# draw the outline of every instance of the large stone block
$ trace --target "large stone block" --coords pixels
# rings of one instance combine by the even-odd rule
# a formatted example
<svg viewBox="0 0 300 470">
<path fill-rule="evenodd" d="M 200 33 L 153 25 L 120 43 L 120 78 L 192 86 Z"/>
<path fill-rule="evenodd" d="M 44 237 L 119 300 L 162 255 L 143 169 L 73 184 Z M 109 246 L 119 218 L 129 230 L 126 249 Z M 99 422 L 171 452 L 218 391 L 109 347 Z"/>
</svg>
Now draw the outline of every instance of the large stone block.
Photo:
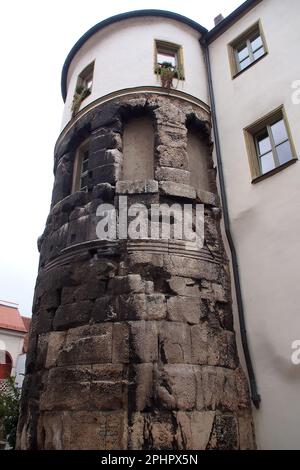
<svg viewBox="0 0 300 470">
<path fill-rule="evenodd" d="M 156 293 L 152 293 L 154 294 L 147 295 L 146 298 L 146 317 L 143 319 L 150 320 L 160 320 L 165 318 L 166 316 L 166 298 L 164 294 Z"/>
<path fill-rule="evenodd" d="M 130 274 L 126 276 L 116 276 L 109 281 L 108 286 L 108 292 L 112 293 L 116 295 L 133 292 L 138 293 L 143 293 L 145 289 L 143 281 L 139 274 Z"/>
<path fill-rule="evenodd" d="M 150 363 L 158 360 L 158 338 L 157 325 L 155 321 L 137 321 L 133 322 L 129 322 L 130 326 L 131 349 L 130 356 L 132 362 L 143 363 Z"/>
<path fill-rule="evenodd" d="M 164 256 L 164 267 L 165 271 L 169 273 L 173 276 L 179 276 L 201 280 L 205 280 L 218 282 L 220 275 L 220 265 L 215 262 L 202 259 L 189 258 L 188 260 L 183 256 L 174 255 L 170 256 Z"/>
<path fill-rule="evenodd" d="M 208 446 L 215 418 L 215 413 L 211 411 L 201 412 L 194 411 L 190 412 L 179 411 L 176 416 L 178 427 L 176 438 L 178 449 L 183 450 L 206 450 Z"/>
<path fill-rule="evenodd" d="M 144 413 L 138 412 L 131 412 L 131 420 L 130 425 L 128 428 L 128 450 L 143 450 L 144 446 Z"/>
<path fill-rule="evenodd" d="M 109 364 L 91 364 L 90 375 L 92 381 L 103 381 L 118 382 L 127 380 L 127 366 L 122 364 L 113 364 L 107 363 Z"/>
<path fill-rule="evenodd" d="M 62 449 L 69 450 L 117 450 L 126 448 L 126 436 L 125 432 L 126 414 L 122 411 L 110 411 L 106 412 L 92 411 L 81 411 L 77 412 L 53 413 L 42 413 L 39 419 L 38 436 L 39 449 L 58 450 Z"/>
<path fill-rule="evenodd" d="M 53 328 L 56 330 L 60 330 L 85 324 L 89 322 L 91 312 L 93 307 L 93 303 L 89 300 L 83 300 L 71 304 L 61 305 L 57 310 L 53 322 Z"/>
<path fill-rule="evenodd" d="M 119 151 L 122 147 L 122 143 L 121 139 L 120 134 L 113 132 L 105 132 L 103 128 L 99 131 L 93 131 L 92 136 L 90 144 L 90 152 L 94 152 L 101 149 L 119 149 Z"/>
<path fill-rule="evenodd" d="M 193 366 L 185 364 L 168 364 L 156 371 L 155 398 L 156 398 L 155 403 L 158 408 L 163 407 L 168 408 L 166 409 L 190 410 L 195 408 L 196 398 L 196 380 Z"/>
<path fill-rule="evenodd" d="M 105 152 L 105 155 L 104 160 L 105 164 L 122 164 L 123 160 L 123 154 L 117 149 L 110 149 Z"/>
<path fill-rule="evenodd" d="M 158 167 L 155 172 L 155 178 L 159 181 L 169 181 L 177 183 L 181 183 L 189 185 L 190 179 L 190 172 L 185 170 L 175 168 L 165 167 Z"/>
<path fill-rule="evenodd" d="M 131 384 L 129 390 L 129 394 L 130 408 L 136 411 L 142 411 L 149 408 L 153 406 L 154 386 L 153 367 L 153 363 L 149 364 L 137 364 L 133 365 L 131 373 Z"/>
<path fill-rule="evenodd" d="M 36 369 L 40 369 L 44 368 L 46 361 L 48 346 L 48 339 L 49 335 L 47 334 L 40 334 L 39 336 L 38 334 L 37 348 L 37 352 L 36 359 L 35 363 Z"/>
<path fill-rule="evenodd" d="M 166 300 L 165 295 L 160 293 L 144 294 L 134 294 L 127 295 L 119 295 L 118 302 L 120 314 L 120 318 L 124 320 L 158 320 L 166 318 Z"/>
<path fill-rule="evenodd" d="M 88 202 L 89 201 L 89 197 L 87 193 L 85 192 L 79 191 L 74 193 L 70 194 L 62 201 L 60 205 L 53 209 L 54 212 L 55 210 L 60 211 L 70 214 L 76 207 L 81 207 L 85 206 Z"/>
<path fill-rule="evenodd" d="M 196 197 L 196 193 L 195 189 L 191 186 L 187 184 L 178 183 L 170 181 L 160 181 L 159 184 L 159 189 L 161 194 L 164 195 L 174 197 L 178 197 L 186 199 L 195 199 Z"/>
<path fill-rule="evenodd" d="M 197 201 L 203 204 L 210 205 L 216 207 L 218 207 L 220 204 L 218 195 L 211 192 L 199 189 L 197 189 Z"/>
<path fill-rule="evenodd" d="M 65 197 L 69 195 L 71 189 L 72 181 L 73 163 L 67 159 L 63 157 L 58 164 L 56 170 L 55 180 L 53 189 L 51 206 L 53 207 L 54 205 Z"/>
<path fill-rule="evenodd" d="M 109 163 L 111 164 L 106 164 L 95 168 L 89 172 L 89 186 L 93 186 L 100 183 L 108 183 L 112 185 L 115 185 L 121 174 L 121 165 L 118 163 Z"/>
<path fill-rule="evenodd" d="M 217 413 L 215 417 L 213 428 L 207 448 L 210 450 L 216 449 L 221 450 L 239 450 L 239 445 L 238 426 L 236 417 L 230 414 L 225 414 Z"/>
<path fill-rule="evenodd" d="M 43 307 L 43 309 L 56 309 L 60 304 L 60 289 L 51 289 L 51 288 L 48 290 L 41 296 L 40 303 Z"/>
<path fill-rule="evenodd" d="M 81 217 L 83 217 L 87 215 L 87 210 L 86 208 L 87 206 L 83 207 L 75 207 L 75 208 L 70 214 L 68 218 L 68 214 L 63 214 L 67 217 L 69 221 L 75 220 Z"/>
<path fill-rule="evenodd" d="M 209 300 L 213 302 L 227 303 L 231 301 L 231 295 L 229 290 L 221 284 L 214 283 L 209 281 L 203 280 L 201 283 L 201 298 Z"/>
<path fill-rule="evenodd" d="M 120 319 L 125 320 L 145 320 L 147 315 L 146 296 L 145 294 L 138 294 L 132 293 L 134 294 L 125 294 L 118 296 L 118 306 L 120 314 Z"/>
<path fill-rule="evenodd" d="M 89 170 L 93 170 L 95 168 L 103 165 L 106 164 L 105 157 L 106 150 L 104 149 L 99 149 L 89 154 L 88 163 L 88 168 Z"/>
<path fill-rule="evenodd" d="M 236 368 L 238 364 L 235 340 L 235 336 L 233 332 L 226 331 L 226 330 L 210 328 L 207 323 L 191 326 L 192 361 L 194 364 L 226 367 L 234 369 Z"/>
<path fill-rule="evenodd" d="M 49 333 L 48 338 L 48 344 L 46 360 L 45 366 L 47 369 L 56 366 L 59 355 L 62 350 L 63 349 L 67 333 L 68 332 L 62 331 L 55 331 L 57 332 L 53 332 Z"/>
<path fill-rule="evenodd" d="M 63 347 L 59 352 L 57 360 L 57 365 L 86 364 L 108 363 L 112 362 L 112 323 L 106 323 L 104 324 L 97 324 L 89 326 L 76 328 L 69 330 Z"/>
<path fill-rule="evenodd" d="M 198 283 L 194 280 L 189 278 L 185 278 L 177 276 L 175 277 L 176 276 L 169 278 L 168 283 L 170 288 L 173 293 L 179 295 L 179 296 L 190 297 L 200 297 L 200 284 Z"/>
<path fill-rule="evenodd" d="M 122 409 L 125 404 L 123 396 L 123 386 L 122 382 L 111 382 L 107 381 L 101 382 L 97 381 L 90 384 L 89 409 L 95 409 L 103 411 L 114 410 L 118 410 Z"/>
<path fill-rule="evenodd" d="M 127 323 L 113 323 L 113 337 L 112 358 L 112 362 L 117 363 L 128 363 L 129 361 L 130 334 L 130 330 Z"/>
<path fill-rule="evenodd" d="M 89 228 L 90 220 L 90 216 L 86 215 L 71 221 L 68 226 L 67 229 L 67 246 L 68 246 L 83 242 L 87 240 L 87 236 Z"/>
<path fill-rule="evenodd" d="M 148 179 L 149 180 L 127 181 L 128 180 L 118 181 L 116 184 L 116 193 L 119 194 L 154 194 L 158 192 L 158 182 L 154 180 Z"/>
<path fill-rule="evenodd" d="M 91 321 L 96 323 L 100 322 L 113 321 L 118 321 L 119 317 L 119 311 L 117 303 L 117 298 L 112 295 L 106 295 L 102 296 L 95 301 L 91 315 Z"/>
<path fill-rule="evenodd" d="M 94 185 L 93 189 L 92 194 L 93 199 L 101 199 L 106 202 L 112 201 L 115 193 L 114 187 L 110 184 L 105 182 Z"/>
<path fill-rule="evenodd" d="M 42 393 L 40 401 L 40 409 L 43 411 L 50 411 L 59 410 L 63 411 L 68 410 L 82 410 L 90 408 L 90 384 L 87 382 L 75 382 L 71 383 L 67 382 L 62 383 L 51 380 L 51 375 L 50 380 L 47 384 L 45 391 Z"/>
<path fill-rule="evenodd" d="M 251 414 L 248 409 L 248 411 L 238 416 L 239 441 L 239 450 L 254 450 L 256 449 L 254 432 L 254 428 Z"/>
<path fill-rule="evenodd" d="M 242 388 L 238 385 L 237 376 L 240 372 L 220 367 L 211 367 L 207 366 L 199 367 L 195 367 L 195 373 L 197 385 L 197 400 L 196 407 L 199 411 L 210 410 L 237 411 L 245 399 L 245 393 Z M 246 405 L 250 405 L 248 401 Z"/>
<path fill-rule="evenodd" d="M 149 413 L 145 414 L 144 423 L 144 437 L 144 449 L 167 450 L 173 450 L 174 446 L 175 429 L 174 426 L 173 417 L 170 413 L 162 412 L 157 413 Z"/>
<path fill-rule="evenodd" d="M 186 147 L 184 143 L 180 146 L 173 147 L 164 145 L 160 145 L 156 148 L 159 155 L 159 161 L 161 166 L 167 167 L 171 167 L 184 170 L 188 170 L 189 166 L 188 160 L 188 156 L 186 151 Z"/>
<path fill-rule="evenodd" d="M 84 300 L 93 300 L 99 297 L 105 293 L 106 286 L 105 282 L 97 279 L 91 279 L 87 282 L 77 287 L 64 287 L 62 290 L 61 304 L 69 304 L 78 302 Z"/>
<path fill-rule="evenodd" d="M 36 330 L 38 334 L 44 334 L 52 330 L 52 324 L 55 312 L 55 309 L 42 309 L 35 313 L 37 320 L 37 325 Z"/>
<path fill-rule="evenodd" d="M 167 303 L 167 318 L 172 321 L 179 322 L 183 322 L 191 324 L 199 324 L 200 320 L 206 317 L 207 313 L 207 309 L 205 305 L 200 298 L 196 297 L 182 296 L 177 295 L 172 297 L 168 298 Z"/>
<path fill-rule="evenodd" d="M 174 364 L 187 363 L 187 364 L 191 362 L 191 344 L 190 327 L 182 323 L 168 322 L 160 322 L 159 339 L 160 357 L 163 363 L 170 363 Z"/>
<path fill-rule="evenodd" d="M 119 103 L 108 102 L 101 106 L 101 109 L 97 109 L 91 112 L 90 120 L 91 126 L 92 131 L 96 133 L 101 135 L 103 132 L 103 127 L 109 129 L 113 132 L 121 132 L 122 124 L 120 120 L 119 107 Z"/>
</svg>

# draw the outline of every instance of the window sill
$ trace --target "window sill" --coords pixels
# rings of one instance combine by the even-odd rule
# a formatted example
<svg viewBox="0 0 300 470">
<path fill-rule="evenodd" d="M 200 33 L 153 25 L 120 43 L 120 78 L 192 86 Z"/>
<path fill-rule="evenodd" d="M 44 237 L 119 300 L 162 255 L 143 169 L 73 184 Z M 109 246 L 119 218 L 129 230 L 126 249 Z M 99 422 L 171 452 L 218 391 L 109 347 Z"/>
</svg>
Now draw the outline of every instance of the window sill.
<svg viewBox="0 0 300 470">
<path fill-rule="evenodd" d="M 267 50 L 263 55 L 256 60 L 251 63 L 246 67 L 244 69 L 237 72 L 232 75 L 232 79 L 234 79 L 241 75 L 242 74 L 253 66 L 255 65 L 269 54 L 268 53 Z"/>
<path fill-rule="evenodd" d="M 255 184 L 283 170 L 298 161 L 298 159 L 299 158 L 295 157 L 283 164 L 264 174 L 254 178 L 251 182 L 253 184 Z"/>
</svg>

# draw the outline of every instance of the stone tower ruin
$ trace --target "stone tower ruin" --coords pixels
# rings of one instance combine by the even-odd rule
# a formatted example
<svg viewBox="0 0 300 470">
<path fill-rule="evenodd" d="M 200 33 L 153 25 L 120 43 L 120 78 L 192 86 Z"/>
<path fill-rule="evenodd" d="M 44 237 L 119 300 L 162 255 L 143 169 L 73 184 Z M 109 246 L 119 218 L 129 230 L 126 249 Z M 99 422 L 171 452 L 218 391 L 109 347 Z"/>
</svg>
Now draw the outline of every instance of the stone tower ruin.
<svg viewBox="0 0 300 470">
<path fill-rule="evenodd" d="M 208 100 L 206 69 L 199 41 L 205 29 L 188 19 L 169 12 L 145 11 L 120 15 L 98 24 L 74 46 L 65 63 L 62 84 L 66 104 L 62 131 L 55 146 L 54 169 L 55 178 L 51 207 L 44 232 L 39 240 L 40 262 L 34 300 L 32 324 L 18 431 L 18 446 L 22 449 L 251 449 L 255 447 L 248 384 L 239 362 L 233 325 L 229 266 L 220 231 L 221 213 L 212 154 L 211 116 Z M 95 230 L 100 219 L 96 209 L 102 204 L 111 204 L 119 217 L 119 196 L 126 196 L 127 204 L 140 203 L 150 210 L 151 204 L 204 205 L 204 246 L 198 250 L 189 249 L 184 240 L 148 238 L 134 239 L 117 237 L 113 240 L 99 238 Z M 171 83 L 163 82 L 164 67 L 172 71 Z"/>
</svg>

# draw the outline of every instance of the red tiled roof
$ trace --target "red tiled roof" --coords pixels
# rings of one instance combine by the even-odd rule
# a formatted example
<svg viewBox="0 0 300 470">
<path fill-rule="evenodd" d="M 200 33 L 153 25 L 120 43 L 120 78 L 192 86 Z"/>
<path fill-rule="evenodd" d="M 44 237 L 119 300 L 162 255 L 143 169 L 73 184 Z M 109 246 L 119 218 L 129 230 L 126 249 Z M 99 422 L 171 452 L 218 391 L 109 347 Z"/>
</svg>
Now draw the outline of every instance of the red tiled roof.
<svg viewBox="0 0 300 470">
<path fill-rule="evenodd" d="M 29 332 L 30 322 L 31 324 L 31 318 L 29 317 L 21 316 L 22 319 L 27 332 Z"/>
<path fill-rule="evenodd" d="M 25 326 L 18 309 L 17 306 L 7 305 L 0 303 L 0 328 L 2 328 L 26 333 L 27 332 L 27 328 Z"/>
<path fill-rule="evenodd" d="M 25 353 L 29 352 L 28 351 L 29 334 L 29 330 L 31 321 L 31 318 L 30 317 L 26 317 L 22 316 L 21 318 L 22 318 L 24 324 L 27 331 L 27 333 L 24 338 L 23 351 Z"/>
</svg>

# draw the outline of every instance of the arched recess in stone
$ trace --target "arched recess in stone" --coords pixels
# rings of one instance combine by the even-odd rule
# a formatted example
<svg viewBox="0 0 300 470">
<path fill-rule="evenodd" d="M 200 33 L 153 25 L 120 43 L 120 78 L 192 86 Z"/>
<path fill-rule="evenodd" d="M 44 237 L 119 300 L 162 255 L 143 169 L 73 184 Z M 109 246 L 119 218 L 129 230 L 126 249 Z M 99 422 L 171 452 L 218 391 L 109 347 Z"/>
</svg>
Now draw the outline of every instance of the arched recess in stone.
<svg viewBox="0 0 300 470">
<path fill-rule="evenodd" d="M 135 181 L 140 180 L 153 179 L 154 175 L 154 135 L 153 122 L 150 116 L 146 114 L 134 115 L 125 121 L 123 133 L 123 164 L 121 176 L 121 180 L 131 180 Z"/>
<path fill-rule="evenodd" d="M 74 169 L 75 171 L 77 166 L 76 157 L 79 149 L 83 142 L 87 141 L 91 134 L 90 124 L 87 124 L 78 129 L 76 134 L 72 128 L 72 131 L 66 140 L 63 150 L 60 155 L 55 157 L 54 174 L 55 177 L 53 189 L 51 207 L 52 207 L 73 192 L 75 192 L 74 183 Z"/>
<path fill-rule="evenodd" d="M 187 128 L 187 146 L 188 162 L 190 174 L 190 183 L 195 189 L 215 192 L 215 188 L 214 179 L 212 178 L 213 166 L 213 162 L 211 154 L 211 150 L 210 141 L 207 129 L 204 123 L 197 119 L 195 115 L 188 116 L 186 124 Z"/>
</svg>

